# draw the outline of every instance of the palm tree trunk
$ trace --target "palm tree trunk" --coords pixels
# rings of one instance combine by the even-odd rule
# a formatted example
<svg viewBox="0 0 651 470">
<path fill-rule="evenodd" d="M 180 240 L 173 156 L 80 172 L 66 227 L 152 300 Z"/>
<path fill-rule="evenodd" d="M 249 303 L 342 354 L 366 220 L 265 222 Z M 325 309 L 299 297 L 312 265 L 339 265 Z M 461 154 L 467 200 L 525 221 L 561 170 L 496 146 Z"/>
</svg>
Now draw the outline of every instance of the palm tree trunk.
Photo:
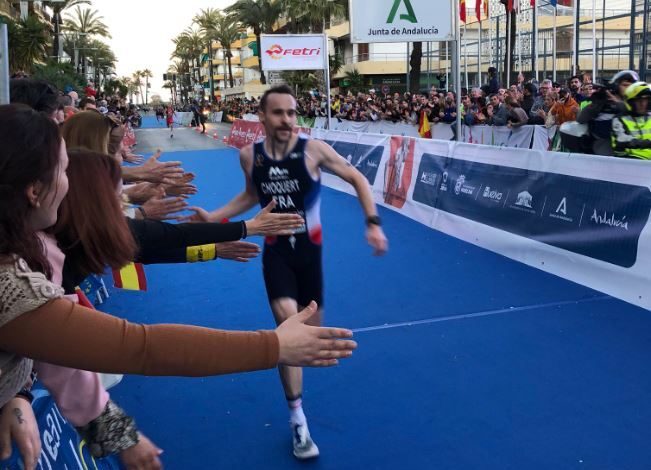
<svg viewBox="0 0 651 470">
<path fill-rule="evenodd" d="M 214 92 L 213 69 L 213 57 L 212 40 L 211 38 L 208 46 L 209 58 L 209 72 L 210 78 L 209 76 L 210 90 L 210 102 L 212 102 L 214 98 Z"/>
<path fill-rule="evenodd" d="M 53 53 L 53 55 L 56 59 L 57 63 L 59 62 L 59 50 L 60 28 L 60 14 L 58 11 L 53 14 L 54 28 Z"/>
<path fill-rule="evenodd" d="M 261 59 L 262 57 L 260 31 L 256 30 L 254 33 L 256 37 L 257 50 L 257 54 L 259 61 L 260 78 L 261 84 L 265 85 L 267 83 L 266 78 L 266 77 L 262 68 L 262 63 Z"/>
<path fill-rule="evenodd" d="M 231 58 L 232 54 L 231 55 L 230 49 L 227 53 L 228 70 L 229 74 L 230 88 L 234 88 L 234 80 L 233 75 L 231 62 Z"/>
<path fill-rule="evenodd" d="M 418 94 L 420 87 L 421 70 L 422 52 L 422 42 L 414 42 L 410 60 L 410 89 L 409 91 L 413 94 Z"/>
</svg>

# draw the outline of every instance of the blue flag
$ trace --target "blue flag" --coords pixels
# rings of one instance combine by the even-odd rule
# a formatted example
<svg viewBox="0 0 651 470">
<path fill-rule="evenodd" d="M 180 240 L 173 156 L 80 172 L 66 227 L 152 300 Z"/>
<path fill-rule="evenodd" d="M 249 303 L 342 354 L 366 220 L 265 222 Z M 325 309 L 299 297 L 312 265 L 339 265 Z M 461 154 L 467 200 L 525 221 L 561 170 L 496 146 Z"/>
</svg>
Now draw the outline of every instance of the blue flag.
<svg viewBox="0 0 651 470">
<path fill-rule="evenodd" d="M 557 0 L 549 0 L 550 4 L 555 8 L 557 7 Z"/>
</svg>

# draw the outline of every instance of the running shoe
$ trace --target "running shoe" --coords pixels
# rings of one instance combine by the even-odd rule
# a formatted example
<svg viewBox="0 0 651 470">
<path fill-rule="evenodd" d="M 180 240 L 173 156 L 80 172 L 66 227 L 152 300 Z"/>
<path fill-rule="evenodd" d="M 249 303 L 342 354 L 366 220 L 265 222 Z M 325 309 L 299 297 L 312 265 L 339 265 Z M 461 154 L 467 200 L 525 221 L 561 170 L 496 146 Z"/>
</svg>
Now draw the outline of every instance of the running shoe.
<svg viewBox="0 0 651 470">
<path fill-rule="evenodd" d="M 317 446 L 311 438 L 307 425 L 291 424 L 293 439 L 293 453 L 296 458 L 301 460 L 319 457 L 319 450 Z"/>
</svg>

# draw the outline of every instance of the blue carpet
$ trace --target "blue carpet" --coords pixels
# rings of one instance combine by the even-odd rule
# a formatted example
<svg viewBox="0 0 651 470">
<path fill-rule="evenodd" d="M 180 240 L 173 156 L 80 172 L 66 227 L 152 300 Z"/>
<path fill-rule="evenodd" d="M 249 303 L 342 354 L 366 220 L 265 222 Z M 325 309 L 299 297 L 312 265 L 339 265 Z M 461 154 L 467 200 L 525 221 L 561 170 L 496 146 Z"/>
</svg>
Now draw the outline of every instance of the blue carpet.
<svg viewBox="0 0 651 470">
<path fill-rule="evenodd" d="M 136 418 L 142 430 L 165 450 L 164 461 L 167 469 L 231 468 L 408 469 L 571 469 L 575 468 L 622 469 L 650 468 L 651 452 L 649 445 L 651 379 L 645 368 L 651 359 L 651 317 L 648 312 L 428 229 L 391 211 L 381 209 L 391 250 L 385 258 L 373 258 L 364 238 L 363 216 L 355 198 L 325 188 L 323 206 L 327 324 L 362 329 L 355 336 L 361 346 L 353 358 L 335 369 L 306 371 L 305 405 L 312 432 L 323 453 L 318 461 L 300 465 L 291 457 L 286 407 L 276 371 L 200 379 L 127 377 L 111 394 Z M 242 264 L 221 261 L 203 264 L 147 267 L 149 293 L 113 292 L 104 310 L 142 323 L 179 322 L 229 329 L 273 328 L 262 281 L 260 261 Z M 190 202 L 210 209 L 222 205 L 243 188 L 243 181 L 235 150 L 165 153 L 165 158 L 183 161 L 184 169 L 195 172 L 200 193 Z M 413 326 L 395 325 L 417 321 Z"/>
<path fill-rule="evenodd" d="M 142 122 L 141 129 L 166 128 L 165 118 L 162 118 L 158 121 L 155 116 L 142 116 Z"/>
</svg>

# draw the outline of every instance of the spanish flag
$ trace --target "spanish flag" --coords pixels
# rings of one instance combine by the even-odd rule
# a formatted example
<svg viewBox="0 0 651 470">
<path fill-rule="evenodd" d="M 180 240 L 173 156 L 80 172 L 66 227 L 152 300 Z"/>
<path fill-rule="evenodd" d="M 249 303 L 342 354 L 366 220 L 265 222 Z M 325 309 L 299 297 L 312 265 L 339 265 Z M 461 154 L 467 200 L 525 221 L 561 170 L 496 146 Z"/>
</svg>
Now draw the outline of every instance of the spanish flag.
<svg viewBox="0 0 651 470">
<path fill-rule="evenodd" d="M 431 129 L 429 121 L 424 110 L 421 113 L 419 123 L 419 135 L 423 138 L 427 138 L 431 139 L 432 137 Z"/>
<path fill-rule="evenodd" d="M 144 266 L 140 263 L 131 263 L 118 270 L 113 270 L 114 287 L 127 290 L 143 291 L 147 291 L 147 283 L 144 271 Z"/>
<path fill-rule="evenodd" d="M 460 20 L 465 23 L 466 23 L 466 4 L 465 0 L 460 0 L 459 9 Z"/>
</svg>

